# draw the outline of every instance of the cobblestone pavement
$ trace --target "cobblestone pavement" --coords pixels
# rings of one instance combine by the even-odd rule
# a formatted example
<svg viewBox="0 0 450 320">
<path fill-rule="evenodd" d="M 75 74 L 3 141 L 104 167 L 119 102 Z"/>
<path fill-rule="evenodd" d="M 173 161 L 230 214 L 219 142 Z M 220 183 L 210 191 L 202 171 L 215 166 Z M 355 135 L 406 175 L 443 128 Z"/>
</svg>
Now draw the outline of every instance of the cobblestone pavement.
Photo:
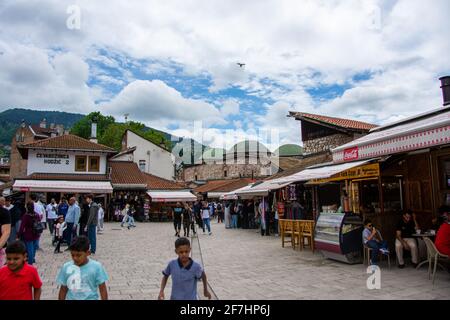
<svg viewBox="0 0 450 320">
<path fill-rule="evenodd" d="M 417 271 L 410 266 L 404 269 L 397 269 L 394 262 L 390 270 L 383 263 L 381 274 L 381 290 L 367 290 L 366 282 L 369 275 L 362 264 L 350 265 L 325 259 L 317 252 L 313 255 L 310 250 L 295 251 L 289 246 L 282 248 L 280 239 L 272 236 L 264 238 L 254 230 L 225 229 L 223 224 L 212 223 L 213 234 L 209 236 L 200 232 L 199 237 L 205 269 L 211 286 L 219 299 L 398 299 L 450 299 L 450 274 L 438 269 L 434 287 L 428 278 L 426 265 Z M 104 233 L 97 236 L 97 254 L 91 258 L 101 262 L 109 273 L 108 290 L 110 299 L 156 299 L 159 292 L 162 271 L 170 260 L 176 257 L 174 250 L 174 232 L 172 223 L 138 223 L 136 228 L 129 230 L 120 227 L 119 223 L 106 223 Z M 42 299 L 57 299 L 58 289 L 55 281 L 57 273 L 64 262 L 70 260 L 69 251 L 54 255 L 48 230 L 45 230 L 41 242 L 42 251 L 38 251 L 36 258 L 36 265 L 43 282 Z M 169 279 L 165 294 L 169 299 L 171 283 Z M 193 259 L 198 260 L 200 256 L 196 246 Z"/>
</svg>

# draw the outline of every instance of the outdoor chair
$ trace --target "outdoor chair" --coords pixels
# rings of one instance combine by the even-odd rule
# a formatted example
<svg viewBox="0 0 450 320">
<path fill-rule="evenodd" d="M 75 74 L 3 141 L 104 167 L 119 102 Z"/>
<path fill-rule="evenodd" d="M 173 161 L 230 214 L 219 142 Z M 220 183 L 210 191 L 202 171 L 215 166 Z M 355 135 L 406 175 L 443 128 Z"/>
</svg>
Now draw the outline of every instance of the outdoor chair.
<svg viewBox="0 0 450 320">
<path fill-rule="evenodd" d="M 439 258 L 449 259 L 449 256 L 443 254 L 438 251 L 435 245 L 432 240 L 424 236 L 424 240 L 427 248 L 428 262 L 429 262 L 428 275 L 430 280 L 431 272 L 432 272 L 432 282 L 434 286 L 435 275 L 438 263 Z M 432 265 L 434 262 L 433 271 L 430 270 L 432 270 Z"/>
<path fill-rule="evenodd" d="M 293 232 L 293 236 L 292 234 L 293 240 L 293 248 L 294 250 L 298 243 L 298 245 L 301 251 L 302 248 L 301 243 L 302 232 L 301 231 L 301 224 L 300 220 L 294 220 L 292 221 L 293 229 L 292 227 Z"/>
<path fill-rule="evenodd" d="M 371 251 L 374 250 L 366 245 L 364 245 L 364 264 L 370 265 L 370 261 Z M 387 257 L 388 265 L 389 270 L 391 267 L 390 258 L 390 254 L 384 254 L 380 252 L 379 253 L 380 261 L 381 261 L 383 256 L 385 256 Z"/>
<path fill-rule="evenodd" d="M 279 221 L 281 234 L 282 246 L 284 249 L 284 243 L 286 242 L 290 242 L 293 247 L 295 247 L 295 243 L 293 237 L 293 229 L 292 220 L 280 219 Z M 285 239 L 287 235 L 288 236 L 290 237 L 290 241 L 286 241 Z"/>
<path fill-rule="evenodd" d="M 314 252 L 314 221 L 312 220 L 299 220 L 300 226 L 301 238 L 300 245 L 300 249 L 302 250 L 304 246 L 310 246 L 312 250 L 313 254 Z M 305 239 L 309 240 L 308 241 L 306 245 Z"/>
</svg>

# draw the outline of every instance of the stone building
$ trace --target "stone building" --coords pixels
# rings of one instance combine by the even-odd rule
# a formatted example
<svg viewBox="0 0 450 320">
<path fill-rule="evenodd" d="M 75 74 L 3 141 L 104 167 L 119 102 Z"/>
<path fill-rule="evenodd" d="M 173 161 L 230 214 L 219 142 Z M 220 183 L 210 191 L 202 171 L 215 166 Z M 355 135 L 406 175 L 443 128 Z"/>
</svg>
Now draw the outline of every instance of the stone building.
<svg viewBox="0 0 450 320">
<path fill-rule="evenodd" d="M 204 152 L 200 164 L 191 165 L 187 165 L 183 168 L 182 179 L 187 182 L 244 178 L 252 178 L 250 179 L 269 177 L 272 173 L 277 171 L 278 167 L 272 163 L 271 156 L 271 152 L 262 144 L 256 141 L 250 141 L 246 140 L 236 144 L 227 151 L 220 149 L 209 149 Z"/>
<path fill-rule="evenodd" d="M 369 133 L 369 130 L 376 127 L 376 125 L 358 121 L 352 120 L 299 112 L 290 112 L 288 116 L 293 117 L 301 122 L 301 133 L 303 144 L 304 155 L 317 154 L 322 152 L 326 152 L 331 154 L 330 150 L 334 148 L 347 143 Z"/>
</svg>

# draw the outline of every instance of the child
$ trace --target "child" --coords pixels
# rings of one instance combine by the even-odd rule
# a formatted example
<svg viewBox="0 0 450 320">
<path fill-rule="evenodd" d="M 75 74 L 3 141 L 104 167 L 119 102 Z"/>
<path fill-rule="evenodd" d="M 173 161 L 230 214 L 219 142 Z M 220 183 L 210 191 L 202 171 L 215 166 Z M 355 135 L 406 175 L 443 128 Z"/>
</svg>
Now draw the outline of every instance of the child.
<svg viewBox="0 0 450 320">
<path fill-rule="evenodd" d="M 36 269 L 32 266 L 26 263 L 27 257 L 26 253 L 27 253 L 26 247 L 22 241 L 14 241 L 7 246 L 6 253 L 7 265 L 0 268 L 0 300 L 40 300 L 42 282 Z"/>
<path fill-rule="evenodd" d="M 55 239 L 57 243 L 55 248 L 54 253 L 60 253 L 60 246 L 63 239 L 63 234 L 67 227 L 67 223 L 64 220 L 64 216 L 62 215 L 60 216 L 59 216 L 56 222 L 55 235 Z"/>
<path fill-rule="evenodd" d="M 165 299 L 164 290 L 169 276 L 172 275 L 172 285 L 171 300 L 198 300 L 197 291 L 197 280 L 202 279 L 204 290 L 204 296 L 211 300 L 211 295 L 208 290 L 206 274 L 205 273 L 200 265 L 189 257 L 191 249 L 190 242 L 187 238 L 180 238 L 175 241 L 175 251 L 178 256 L 178 259 L 172 260 L 163 272 L 163 275 L 160 292 L 158 299 L 161 300 Z"/>
<path fill-rule="evenodd" d="M 66 262 L 60 271 L 57 278 L 57 283 L 61 285 L 59 293 L 59 300 L 99 300 L 98 289 L 102 300 L 107 300 L 108 298 L 106 284 L 108 277 L 101 263 L 88 258 L 90 254 L 89 247 L 90 246 L 88 238 L 85 236 L 79 236 L 69 247 L 73 261 Z"/>
<path fill-rule="evenodd" d="M 364 245 L 372 249 L 371 254 L 371 261 L 370 259 L 372 265 L 376 265 L 378 258 L 378 253 L 380 252 L 384 255 L 389 255 L 388 245 L 387 241 L 383 240 L 381 234 L 378 230 L 374 228 L 372 222 L 369 218 L 364 221 L 365 228 L 363 231 L 363 241 Z"/>
</svg>

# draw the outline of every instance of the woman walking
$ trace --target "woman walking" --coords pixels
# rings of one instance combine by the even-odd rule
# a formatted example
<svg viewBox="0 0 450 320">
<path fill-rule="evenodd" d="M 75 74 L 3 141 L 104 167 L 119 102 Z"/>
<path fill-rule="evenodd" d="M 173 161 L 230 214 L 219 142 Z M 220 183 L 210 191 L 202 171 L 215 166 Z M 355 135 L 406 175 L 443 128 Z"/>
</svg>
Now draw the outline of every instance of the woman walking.
<svg viewBox="0 0 450 320">
<path fill-rule="evenodd" d="M 207 202 L 205 201 L 203 204 L 202 212 L 203 226 L 203 233 L 205 233 L 205 226 L 207 227 L 209 235 L 212 235 L 210 224 L 210 218 L 211 216 L 210 209 Z"/>
<path fill-rule="evenodd" d="M 35 261 L 35 257 L 36 251 L 38 247 L 38 242 L 43 229 L 37 230 L 39 229 L 32 227 L 38 224 L 41 220 L 41 216 L 34 211 L 34 201 L 29 201 L 26 206 L 26 214 L 23 216 L 20 228 L 18 234 L 18 239 L 22 238 L 24 241 L 27 249 L 28 263 L 31 266 Z"/>
<path fill-rule="evenodd" d="M 225 204 L 225 210 L 224 208 L 225 214 L 225 228 L 227 229 L 231 228 L 231 205 L 229 201 L 228 200 Z"/>
</svg>

